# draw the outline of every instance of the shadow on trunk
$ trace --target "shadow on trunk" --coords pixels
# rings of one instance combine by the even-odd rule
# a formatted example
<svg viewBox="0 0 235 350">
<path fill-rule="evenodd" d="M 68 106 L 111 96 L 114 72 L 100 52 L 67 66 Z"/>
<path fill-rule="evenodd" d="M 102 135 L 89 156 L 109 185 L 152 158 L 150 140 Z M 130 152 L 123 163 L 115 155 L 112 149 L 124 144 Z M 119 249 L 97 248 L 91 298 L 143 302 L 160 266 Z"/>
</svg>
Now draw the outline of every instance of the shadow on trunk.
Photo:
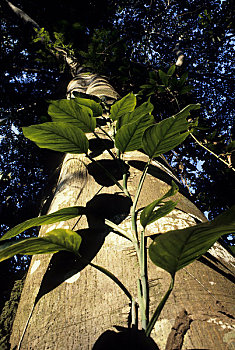
<svg viewBox="0 0 235 350">
<path fill-rule="evenodd" d="M 84 269 L 93 259 L 97 255 L 103 244 L 106 236 L 108 235 L 111 229 L 105 225 L 105 219 L 110 219 L 117 224 L 123 221 L 127 216 L 130 210 L 131 202 L 130 198 L 115 194 L 102 194 L 96 196 L 90 201 L 87 204 L 88 211 L 87 220 L 89 228 L 75 231 L 82 237 L 82 242 L 79 250 L 79 254 L 81 257 L 76 256 L 70 252 L 62 251 L 55 254 L 52 257 L 42 281 L 38 294 L 35 301 L 35 306 L 41 297 L 53 290 L 66 280 Z"/>
</svg>

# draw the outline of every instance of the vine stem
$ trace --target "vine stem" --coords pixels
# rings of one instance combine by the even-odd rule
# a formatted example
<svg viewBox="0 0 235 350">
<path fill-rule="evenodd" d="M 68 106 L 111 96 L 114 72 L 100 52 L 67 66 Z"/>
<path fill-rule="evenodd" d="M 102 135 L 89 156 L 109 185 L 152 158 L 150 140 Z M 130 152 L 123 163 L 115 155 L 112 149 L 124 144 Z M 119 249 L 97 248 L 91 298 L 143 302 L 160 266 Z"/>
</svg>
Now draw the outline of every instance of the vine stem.
<svg viewBox="0 0 235 350">
<path fill-rule="evenodd" d="M 197 144 L 198 144 L 208 152 L 212 154 L 214 156 L 219 160 L 225 164 L 231 169 L 234 171 L 235 171 L 235 170 L 230 164 L 225 161 L 219 156 L 205 146 L 191 133 L 192 134 L 190 134 L 193 139 L 194 139 Z"/>
<path fill-rule="evenodd" d="M 142 329 L 146 330 L 148 319 L 148 311 L 147 313 L 148 307 L 148 295 L 147 278 L 146 274 L 147 268 L 146 252 L 145 241 L 144 230 L 141 231 L 140 246 L 140 265 L 141 283 L 141 287 L 143 306 L 142 326 Z"/>
<path fill-rule="evenodd" d="M 131 303 L 133 303 L 133 298 L 129 291 L 127 289 L 118 278 L 109 271 L 102 267 L 98 265 L 94 264 L 90 262 L 87 262 L 88 264 L 98 270 L 104 274 L 108 277 L 119 286 L 129 299 L 130 299 Z M 84 259 L 83 257 L 82 260 Z"/>
<path fill-rule="evenodd" d="M 94 130 L 93 133 L 97 139 L 101 141 L 105 147 L 105 148 L 113 159 L 116 160 L 116 159 L 115 155 L 111 152 L 109 148 L 106 148 L 106 146 L 104 140 L 101 138 L 99 136 Z"/>
<path fill-rule="evenodd" d="M 100 130 L 112 141 L 113 141 L 112 137 L 110 136 L 106 130 L 101 127 L 102 126 L 97 125 Z"/>
<path fill-rule="evenodd" d="M 117 225 L 111 221 L 107 219 L 105 219 L 105 224 L 110 227 L 114 229 L 119 234 L 129 240 L 132 241 L 132 236 L 125 230 L 121 228 Z"/>
<path fill-rule="evenodd" d="M 85 262 L 92 267 L 96 269 L 111 279 L 115 284 L 119 286 L 119 287 L 125 294 L 129 299 L 130 301 L 131 308 L 130 312 L 131 316 L 131 326 L 134 327 L 138 327 L 138 318 L 137 303 L 133 296 L 131 294 L 119 279 L 113 274 L 108 270 L 104 268 L 103 267 L 88 261 L 88 260 L 84 258 L 79 254 L 77 254 L 81 260 L 82 259 Z"/>
<path fill-rule="evenodd" d="M 172 291 L 174 286 L 175 276 L 176 275 L 172 275 L 171 278 L 171 282 L 169 287 L 167 291 L 159 304 L 146 328 L 146 336 L 150 336 L 150 334 L 152 330 L 154 327 L 155 323 L 156 323 L 161 312 Z"/>
<path fill-rule="evenodd" d="M 149 166 L 151 162 L 151 161 L 150 157 L 147 163 L 146 163 L 140 179 L 138 186 L 133 203 L 131 210 L 132 229 L 133 235 L 134 236 L 135 236 L 137 243 L 138 241 L 138 235 L 136 219 L 136 208 L 137 204 L 142 188 Z"/>
<path fill-rule="evenodd" d="M 111 173 L 103 166 L 98 162 L 97 162 L 91 157 L 87 154 L 85 155 L 90 159 L 92 163 L 94 163 L 102 169 L 111 180 L 112 178 L 112 180 L 119 188 L 122 192 L 124 192 L 129 198 L 129 194 L 128 191 L 126 191 L 123 187 Z"/>
<path fill-rule="evenodd" d="M 141 231 L 140 238 L 140 242 L 139 244 L 137 225 L 137 221 L 136 208 L 138 201 L 148 169 L 151 162 L 151 158 L 150 157 L 147 163 L 146 163 L 140 179 L 131 210 L 131 217 L 132 227 L 133 241 L 137 255 L 139 263 L 140 273 L 140 278 L 137 282 L 138 297 L 141 317 L 141 321 L 142 329 L 146 331 L 148 318 L 147 311 L 147 289 L 146 266 L 146 252 L 144 236 L 144 230 Z"/>
</svg>

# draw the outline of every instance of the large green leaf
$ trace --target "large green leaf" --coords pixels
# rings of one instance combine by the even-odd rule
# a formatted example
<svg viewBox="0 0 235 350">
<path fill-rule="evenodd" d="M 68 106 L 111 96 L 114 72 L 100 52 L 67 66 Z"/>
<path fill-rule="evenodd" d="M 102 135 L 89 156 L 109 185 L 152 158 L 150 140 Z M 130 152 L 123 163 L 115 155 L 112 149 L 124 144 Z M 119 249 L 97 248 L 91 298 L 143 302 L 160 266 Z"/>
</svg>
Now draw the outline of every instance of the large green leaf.
<svg viewBox="0 0 235 350">
<path fill-rule="evenodd" d="M 84 132 L 91 132 L 95 130 L 96 124 L 96 120 L 93 116 L 93 113 L 91 109 L 84 105 L 79 105 L 75 99 L 68 100 L 66 99 L 62 99 L 60 100 L 50 101 L 51 103 L 48 109 L 48 113 L 52 118 L 53 122 L 65 122 L 74 124 Z M 81 100 L 83 99 L 78 99 Z"/>
<path fill-rule="evenodd" d="M 29 238 L 14 242 L 8 242 L 0 245 L 0 261 L 5 260 L 17 254 L 27 255 L 42 254 L 55 253 L 59 251 L 64 250 L 72 252 L 77 254 L 82 240 L 80 235 L 73 231 L 66 229 L 59 228 L 51 231 L 40 237 Z"/>
<path fill-rule="evenodd" d="M 164 195 L 160 198 L 154 201 L 145 207 L 141 213 L 140 218 L 141 225 L 145 228 L 147 225 L 155 221 L 171 212 L 175 207 L 177 203 L 172 201 L 170 201 L 166 202 L 163 206 L 158 209 L 155 210 L 156 206 L 157 206 L 162 203 L 163 200 L 176 194 L 177 193 L 179 189 L 177 185 L 176 185 L 174 181 L 172 181 L 172 186 L 170 190 Z"/>
<path fill-rule="evenodd" d="M 93 116 L 96 117 L 102 116 L 103 112 L 101 105 L 93 100 L 89 99 L 82 98 L 78 97 L 77 97 L 73 100 L 78 104 L 84 106 L 85 106 L 91 109 L 93 113 Z"/>
<path fill-rule="evenodd" d="M 158 123 L 158 124 L 151 126 L 145 130 L 143 137 L 143 148 L 150 158 L 156 157 L 174 148 L 184 141 L 187 136 L 189 135 L 191 127 L 196 125 L 196 123 L 188 122 L 186 118 L 190 113 L 191 110 L 195 110 L 200 108 L 200 104 L 193 104 L 186 107 L 177 114 Z"/>
<path fill-rule="evenodd" d="M 156 237 L 149 248 L 149 252 L 150 258 L 154 264 L 169 272 L 173 276 L 179 270 L 191 263 L 206 253 L 209 248 L 218 240 L 218 238 L 225 234 L 229 234 L 235 232 L 235 205 L 231 209 L 217 217 L 216 219 L 210 222 L 200 224 L 184 229 L 170 231 Z"/>
<path fill-rule="evenodd" d="M 133 122 L 146 115 L 146 114 L 150 114 L 153 110 L 154 108 L 152 104 L 149 101 L 142 104 L 138 107 L 134 109 L 135 110 L 131 112 L 123 115 L 123 116 L 118 119 L 117 125 L 117 129 L 121 128 L 122 126 Z"/>
<path fill-rule="evenodd" d="M 167 74 L 168 76 L 172 76 L 174 74 L 176 67 L 176 65 L 174 64 L 168 69 Z"/>
<path fill-rule="evenodd" d="M 159 71 L 159 76 L 161 80 L 164 85 L 164 86 L 168 86 L 168 81 L 169 77 L 166 73 L 159 69 L 158 73 Z"/>
<path fill-rule="evenodd" d="M 154 122 L 154 117 L 151 115 L 147 114 L 132 123 L 130 123 L 125 125 L 120 128 L 117 132 L 115 138 L 115 145 L 122 153 L 130 151 L 139 150 L 142 146 L 142 140 L 143 134 L 147 127 L 153 124 Z"/>
<path fill-rule="evenodd" d="M 64 208 L 52 213 L 27 220 L 17 225 L 5 233 L 0 239 L 1 240 L 5 240 L 14 237 L 24 231 L 32 227 L 51 224 L 62 221 L 65 221 L 86 213 L 86 207 L 76 206 L 74 207 L 70 207 Z"/>
<path fill-rule="evenodd" d="M 123 115 L 133 111 L 136 105 L 136 96 L 132 93 L 130 93 L 124 97 L 120 100 L 114 103 L 111 108 L 110 118 L 114 121 L 119 119 Z"/>
<path fill-rule="evenodd" d="M 71 153 L 79 154 L 83 153 L 87 153 L 89 147 L 89 143 L 87 138 L 81 129 L 64 122 L 48 122 L 42 124 L 29 126 L 23 128 L 23 132 L 25 136 L 36 143 L 39 147 L 43 148 L 47 148 L 56 151 Z"/>
</svg>

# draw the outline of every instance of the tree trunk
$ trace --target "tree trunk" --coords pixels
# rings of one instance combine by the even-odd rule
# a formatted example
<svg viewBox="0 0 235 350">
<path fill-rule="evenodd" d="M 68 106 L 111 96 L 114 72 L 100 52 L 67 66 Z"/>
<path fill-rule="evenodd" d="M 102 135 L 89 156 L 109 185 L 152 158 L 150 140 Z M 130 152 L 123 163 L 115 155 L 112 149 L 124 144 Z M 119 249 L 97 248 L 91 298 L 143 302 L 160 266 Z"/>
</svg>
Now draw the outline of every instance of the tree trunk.
<svg viewBox="0 0 235 350">
<path fill-rule="evenodd" d="M 50 256 L 46 255 L 34 256 L 31 263 L 13 326 L 10 342 L 13 350 L 21 342 L 20 349 L 40 350 L 45 349 L 56 350 L 68 349 L 76 350 L 130 348 L 127 341 L 122 343 L 115 337 L 114 326 L 127 328 L 130 309 L 129 300 L 113 281 L 89 265 L 85 266 L 82 262 L 68 253 L 63 252 Z M 231 257 L 218 245 L 211 250 L 210 255 L 186 267 L 177 274 L 175 287 L 151 335 L 159 349 L 234 349 L 235 343 L 232 322 L 232 290 L 231 271 L 232 267 Z M 68 154 L 64 160 L 56 191 L 49 212 L 53 212 L 61 208 L 76 205 L 87 205 L 91 210 L 88 216 L 44 227 L 41 231 L 41 236 L 48 230 L 61 227 L 78 230 L 82 237 L 81 254 L 94 263 L 106 268 L 116 275 L 136 298 L 136 277 L 139 273 L 137 265 L 137 259 L 132 246 L 127 240 L 108 230 L 104 223 L 104 217 L 111 219 L 123 227 L 130 227 L 130 219 L 128 213 L 131 204 L 121 193 L 118 187 L 109 183 L 103 174 L 91 166 L 85 156 Z M 205 220 L 200 211 L 182 194 L 178 194 L 174 197 L 179 201 L 177 209 L 165 217 L 150 225 L 147 233 L 149 245 L 154 234 L 188 226 Z M 173 176 L 161 163 L 156 162 L 149 169 L 137 208 L 142 208 L 166 192 Z M 151 315 L 168 288 L 170 281 L 168 274 L 148 261 L 148 270 Z M 130 152 L 125 157 L 129 160 L 130 174 L 128 181 L 131 195 L 134 194 L 146 157 L 139 152 Z M 95 159 L 101 159 L 111 164 L 111 170 L 117 172 L 108 154 L 104 152 Z M 112 345 L 103 345 L 109 341 L 109 336 L 114 339 Z M 142 348 L 139 343 L 134 348 L 148 349 L 143 344 Z M 94 347 L 96 340 L 103 334 L 103 335 Z"/>
</svg>

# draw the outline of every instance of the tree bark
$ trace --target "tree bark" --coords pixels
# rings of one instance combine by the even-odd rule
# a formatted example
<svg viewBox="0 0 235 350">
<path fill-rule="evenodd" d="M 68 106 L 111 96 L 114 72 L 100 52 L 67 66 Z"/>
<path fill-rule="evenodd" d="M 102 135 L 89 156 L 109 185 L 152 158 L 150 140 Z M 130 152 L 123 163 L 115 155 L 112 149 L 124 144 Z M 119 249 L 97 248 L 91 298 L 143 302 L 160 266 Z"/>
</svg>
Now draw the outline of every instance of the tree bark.
<svg viewBox="0 0 235 350">
<path fill-rule="evenodd" d="M 177 274 L 175 287 L 151 335 L 155 343 L 148 342 L 137 333 L 131 347 L 125 332 L 129 321 L 130 305 L 127 297 L 116 284 L 100 272 L 65 252 L 58 253 L 52 256 L 44 255 L 33 257 L 26 280 L 12 330 L 10 341 L 10 349 L 54 350 L 125 349 L 198 349 L 235 349 L 235 341 L 233 321 L 233 302 L 232 297 L 233 285 L 232 270 L 234 266 L 231 256 L 219 245 L 215 245 L 206 256 L 183 269 Z M 130 218 L 128 214 L 130 203 L 120 192 L 119 188 L 107 182 L 106 178 L 90 165 L 84 156 L 68 154 L 64 159 L 58 184 L 49 211 L 53 212 L 61 208 L 76 205 L 87 205 L 91 210 L 89 216 L 41 228 L 40 235 L 53 228 L 63 227 L 78 230 L 83 239 L 81 249 L 81 255 L 114 273 L 125 285 L 136 298 L 136 281 L 138 274 L 137 259 L 132 246 L 128 241 L 109 230 L 104 224 L 104 218 L 108 217 L 125 228 L 130 226 Z M 74 90 L 105 97 L 112 101 L 119 97 L 106 80 L 95 75 L 84 75 L 76 59 L 68 55 L 65 50 L 54 47 L 65 59 L 74 78 L 69 85 L 68 96 L 72 98 Z M 167 216 L 150 225 L 147 233 L 149 245 L 154 234 L 189 226 L 205 219 L 201 212 L 181 193 L 174 196 L 178 201 L 178 207 Z M 164 165 L 156 161 L 149 170 L 138 205 L 139 209 L 159 197 L 169 189 L 169 185 L 174 177 Z M 148 261 L 148 272 L 151 315 L 168 288 L 171 279 L 168 274 Z M 130 168 L 128 183 L 131 195 L 133 195 L 146 159 L 139 151 L 126 154 Z M 8 1 L 5 1 L 14 14 L 31 26 L 39 28 L 36 22 Z M 117 170 L 107 153 L 103 152 L 99 158 L 107 162 L 118 177 Z M 177 52 L 178 58 L 182 60 L 183 56 L 182 52 Z"/>
<path fill-rule="evenodd" d="M 13 326 L 10 342 L 12 348 L 40 350 L 45 349 L 77 349 L 81 350 L 118 348 L 131 349 L 128 341 L 116 339 L 116 326 L 127 329 L 130 307 L 128 298 L 112 281 L 100 272 L 64 251 L 51 256 L 46 255 L 34 256 L 31 263 Z M 216 245 L 207 257 L 188 266 L 177 274 L 175 287 L 151 335 L 159 349 L 233 349 L 235 344 L 234 337 L 232 301 L 232 271 L 233 266 L 230 255 L 221 247 Z M 136 298 L 136 278 L 138 274 L 137 259 L 130 242 L 111 231 L 104 224 L 105 217 L 114 221 L 124 228 L 130 227 L 130 218 L 128 214 L 130 203 L 117 186 L 110 184 L 102 173 L 92 166 L 85 156 L 68 154 L 64 160 L 56 190 L 49 212 L 73 205 L 86 205 L 91 209 L 89 216 L 43 227 L 40 233 L 42 235 L 48 230 L 61 227 L 78 230 L 82 237 L 81 254 L 87 259 L 109 270 L 116 275 Z M 180 192 L 175 197 L 178 201 L 177 208 L 167 216 L 150 225 L 147 233 L 149 245 L 154 234 L 193 225 L 198 221 L 205 221 L 204 215 Z M 138 204 L 139 210 L 167 191 L 174 175 L 157 160 L 149 169 Z M 168 274 L 148 261 L 148 270 L 151 315 L 168 288 L 170 281 Z M 133 197 L 146 157 L 141 152 L 131 152 L 125 156 L 130 166 L 128 182 L 129 190 Z M 103 152 L 96 158 L 106 162 L 118 179 L 118 171 L 107 152 Z M 147 345 L 141 345 L 141 341 L 132 349 L 148 349 Z M 86 84 L 85 91 L 93 84 L 94 80 Z M 117 96 L 112 91 L 110 98 Z M 104 89 L 107 94 L 108 84 Z M 112 347 L 109 338 L 113 339 Z"/>
</svg>

